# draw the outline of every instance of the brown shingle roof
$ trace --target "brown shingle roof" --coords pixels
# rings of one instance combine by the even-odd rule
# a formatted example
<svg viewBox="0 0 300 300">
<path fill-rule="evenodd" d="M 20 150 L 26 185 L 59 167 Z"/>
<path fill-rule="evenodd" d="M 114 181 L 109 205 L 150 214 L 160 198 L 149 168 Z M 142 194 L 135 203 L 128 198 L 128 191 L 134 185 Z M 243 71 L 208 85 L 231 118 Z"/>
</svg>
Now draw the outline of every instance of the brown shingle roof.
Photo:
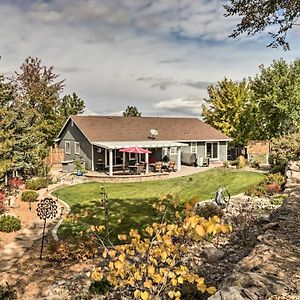
<svg viewBox="0 0 300 300">
<path fill-rule="evenodd" d="M 229 140 L 231 139 L 209 125 L 196 118 L 179 118 L 157 117 L 134 117 L 102 116 L 70 116 L 73 121 L 91 142 L 102 141 L 141 141 L 149 139 L 151 129 L 155 129 L 159 132 L 155 139 L 159 141 L 169 141 L 216 140 Z"/>
</svg>

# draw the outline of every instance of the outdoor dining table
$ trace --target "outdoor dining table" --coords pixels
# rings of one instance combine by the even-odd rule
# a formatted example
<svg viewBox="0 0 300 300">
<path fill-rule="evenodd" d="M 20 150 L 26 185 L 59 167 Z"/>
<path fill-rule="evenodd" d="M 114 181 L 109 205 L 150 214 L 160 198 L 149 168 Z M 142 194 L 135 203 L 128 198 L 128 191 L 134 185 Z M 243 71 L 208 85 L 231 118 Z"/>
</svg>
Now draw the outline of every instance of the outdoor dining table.
<svg viewBox="0 0 300 300">
<path fill-rule="evenodd" d="M 128 168 L 130 173 L 135 174 L 137 174 L 137 167 L 139 166 L 135 165 L 129 165 Z"/>
</svg>

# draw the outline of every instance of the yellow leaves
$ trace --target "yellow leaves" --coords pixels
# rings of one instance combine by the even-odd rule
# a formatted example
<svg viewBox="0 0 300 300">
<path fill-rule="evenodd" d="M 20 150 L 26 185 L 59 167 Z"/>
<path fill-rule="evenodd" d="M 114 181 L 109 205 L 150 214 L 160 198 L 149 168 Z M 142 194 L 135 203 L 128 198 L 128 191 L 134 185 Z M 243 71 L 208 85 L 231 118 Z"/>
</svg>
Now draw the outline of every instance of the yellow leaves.
<svg viewBox="0 0 300 300">
<path fill-rule="evenodd" d="M 96 268 L 92 271 L 91 275 L 91 279 L 95 281 L 101 281 L 103 279 L 103 275 L 102 270 L 101 268 Z"/>
<path fill-rule="evenodd" d="M 137 298 L 140 296 L 140 291 L 139 290 L 135 290 L 134 293 L 134 297 Z"/>
<path fill-rule="evenodd" d="M 169 290 L 168 295 L 172 300 L 175 296 L 176 300 L 179 299 L 180 299 L 181 293 L 178 291 L 170 291 Z"/>
<path fill-rule="evenodd" d="M 152 281 L 150 280 L 146 280 L 144 283 L 144 287 L 150 289 L 153 287 Z"/>
<path fill-rule="evenodd" d="M 149 265 L 148 268 L 148 275 L 151 276 L 155 274 L 155 267 L 151 265 Z"/>
<path fill-rule="evenodd" d="M 175 300 L 180 300 L 181 294 L 177 290 L 179 285 L 186 283 L 195 284 L 198 290 L 204 293 L 214 294 L 216 289 L 205 285 L 204 278 L 199 277 L 190 266 L 182 264 L 186 260 L 190 245 L 197 240 L 203 239 L 210 235 L 229 232 L 232 229 L 230 225 L 222 224 L 220 218 L 216 216 L 208 220 L 193 213 L 183 215 L 178 210 L 175 214 L 177 219 L 175 223 L 155 223 L 145 228 L 144 232 L 146 237 L 143 239 L 136 229 L 131 229 L 128 236 L 125 234 L 118 234 L 118 240 L 125 241 L 130 237 L 128 243 L 104 249 L 102 255 L 106 264 L 103 268 L 93 272 L 92 275 L 95 279 L 107 278 L 110 284 L 116 288 L 121 287 L 131 291 L 132 298 L 140 300 L 149 300 L 156 295 L 162 299 L 169 298 Z M 186 208 L 192 210 L 196 198 L 186 204 Z M 168 195 L 162 200 L 167 201 L 172 200 Z M 160 207 L 165 209 L 162 203 L 158 203 Z"/>
<path fill-rule="evenodd" d="M 121 269 L 123 265 L 123 262 L 122 262 L 118 260 L 114 263 L 115 268 L 117 269 Z"/>
<path fill-rule="evenodd" d="M 140 295 L 142 300 L 148 300 L 149 298 L 149 293 L 147 291 L 143 291 L 143 293 L 142 291 Z"/>
<path fill-rule="evenodd" d="M 121 241 L 125 241 L 127 239 L 127 235 L 125 234 L 120 234 L 119 236 L 118 234 L 118 239 Z"/>
<path fill-rule="evenodd" d="M 215 287 L 211 286 L 212 287 L 207 288 L 207 290 L 206 290 L 208 294 L 212 295 L 216 293 L 216 291 L 217 291 Z"/>
<path fill-rule="evenodd" d="M 137 230 L 133 229 L 131 229 L 129 234 L 130 236 L 130 237 L 139 239 L 140 237 L 140 235 L 139 235 Z"/>
<path fill-rule="evenodd" d="M 145 232 L 149 234 L 151 236 L 152 236 L 154 231 L 153 228 L 148 226 L 148 227 L 145 228 Z"/>
<path fill-rule="evenodd" d="M 123 263 L 125 260 L 126 256 L 123 252 L 123 254 L 120 254 L 118 257 L 119 261 L 121 261 Z"/>
<path fill-rule="evenodd" d="M 180 275 L 177 279 L 178 283 L 181 284 L 185 281 L 183 279 Z"/>
<path fill-rule="evenodd" d="M 163 251 L 161 254 L 162 261 L 165 262 L 167 258 L 168 255 L 166 251 Z"/>
<path fill-rule="evenodd" d="M 152 277 L 153 281 L 158 284 L 162 283 L 163 282 L 163 278 L 162 275 L 157 273 L 158 274 L 154 274 Z"/>
<path fill-rule="evenodd" d="M 172 278 L 171 280 L 171 284 L 174 286 L 178 285 L 177 284 L 177 282 L 176 278 Z"/>
<path fill-rule="evenodd" d="M 99 226 L 91 226 L 88 231 L 94 232 L 98 232 L 99 233 L 104 231 L 105 230 L 105 226 L 101 225 Z"/>
<path fill-rule="evenodd" d="M 206 233 L 206 232 L 202 224 L 198 225 L 197 225 L 195 229 L 197 234 L 201 237 L 204 237 Z"/>
</svg>

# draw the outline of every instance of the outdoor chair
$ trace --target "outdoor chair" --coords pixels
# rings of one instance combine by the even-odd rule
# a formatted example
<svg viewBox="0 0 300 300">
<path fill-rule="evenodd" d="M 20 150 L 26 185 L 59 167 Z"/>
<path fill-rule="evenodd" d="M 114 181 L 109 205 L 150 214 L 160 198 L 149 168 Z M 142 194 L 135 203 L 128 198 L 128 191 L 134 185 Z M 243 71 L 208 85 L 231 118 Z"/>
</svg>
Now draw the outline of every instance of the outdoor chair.
<svg viewBox="0 0 300 300">
<path fill-rule="evenodd" d="M 138 174 L 145 173 L 145 163 L 141 163 L 137 165 L 136 173 Z"/>
<path fill-rule="evenodd" d="M 209 159 L 209 157 L 205 157 L 204 159 L 203 157 L 203 162 L 202 166 L 207 166 L 208 167 L 210 162 Z"/>
<path fill-rule="evenodd" d="M 176 166 L 175 161 L 171 161 L 173 160 L 169 161 L 169 162 L 167 166 L 167 171 L 170 172 L 175 172 L 176 171 L 175 168 L 175 164 Z"/>
<path fill-rule="evenodd" d="M 157 161 L 155 164 L 154 169 L 155 173 L 160 172 L 162 172 L 162 162 L 161 161 Z"/>
</svg>

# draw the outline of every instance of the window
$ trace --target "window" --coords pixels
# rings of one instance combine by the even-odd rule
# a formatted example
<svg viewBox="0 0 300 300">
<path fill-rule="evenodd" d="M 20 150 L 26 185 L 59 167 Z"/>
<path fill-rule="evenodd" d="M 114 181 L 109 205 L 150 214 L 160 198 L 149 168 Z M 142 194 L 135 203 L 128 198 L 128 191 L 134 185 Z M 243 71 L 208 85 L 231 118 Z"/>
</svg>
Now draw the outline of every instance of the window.
<svg viewBox="0 0 300 300">
<path fill-rule="evenodd" d="M 218 159 L 218 143 L 206 143 L 206 156 L 213 159 Z"/>
<path fill-rule="evenodd" d="M 79 156 L 80 152 L 80 143 L 79 142 L 75 142 L 75 154 L 78 154 Z"/>
<path fill-rule="evenodd" d="M 65 154 L 70 154 L 70 143 L 71 142 L 67 141 L 65 143 Z"/>
<path fill-rule="evenodd" d="M 171 147 L 170 150 L 170 155 L 178 154 L 177 153 L 177 147 Z"/>
<path fill-rule="evenodd" d="M 197 142 L 191 142 L 191 153 L 197 153 Z"/>
</svg>

